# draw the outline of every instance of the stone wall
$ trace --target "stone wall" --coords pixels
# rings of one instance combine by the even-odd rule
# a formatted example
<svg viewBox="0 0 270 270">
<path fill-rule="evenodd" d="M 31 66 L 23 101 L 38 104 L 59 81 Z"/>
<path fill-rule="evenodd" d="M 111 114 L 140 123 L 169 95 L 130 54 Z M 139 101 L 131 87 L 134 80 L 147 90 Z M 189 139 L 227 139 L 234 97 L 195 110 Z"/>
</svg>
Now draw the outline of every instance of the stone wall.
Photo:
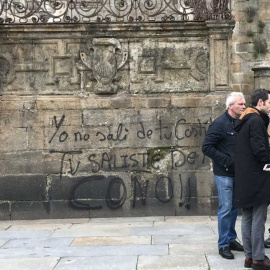
<svg viewBox="0 0 270 270">
<path fill-rule="evenodd" d="M 0 139 L 1 143 L 0 156 L 1 163 L 0 180 L 0 219 L 21 219 L 87 217 L 162 215 L 200 215 L 217 213 L 217 197 L 210 160 L 201 154 L 201 144 L 207 129 L 212 120 L 224 111 L 225 96 L 230 90 L 243 92 L 248 100 L 255 86 L 268 88 L 270 75 L 268 44 L 269 46 L 269 0 L 232 0 L 232 9 L 235 22 L 227 21 L 146 23 L 104 24 L 12 25 L 0 25 Z"/>
<path fill-rule="evenodd" d="M 216 213 L 217 201 L 210 161 L 201 153 L 201 145 L 211 120 L 224 111 L 224 99 L 231 87 L 231 38 L 234 21 L 204 22 L 182 22 L 138 24 L 111 24 L 89 25 L 85 24 L 63 25 L 34 25 L 0 26 L 1 97 L 0 116 L 1 160 L 0 183 L 0 219 L 22 219 L 161 215 L 202 215 Z"/>
<path fill-rule="evenodd" d="M 263 84 L 254 85 L 254 72 L 252 69 L 257 65 L 261 65 L 263 61 L 264 66 L 269 66 L 270 56 L 268 51 L 270 47 L 269 29 L 270 25 L 270 2 L 267 0 L 234 0 L 232 3 L 232 12 L 236 23 L 233 31 L 232 44 L 232 89 L 235 91 L 241 91 L 248 97 L 255 87 L 261 86 L 269 89 L 269 71 L 262 75 L 266 81 L 261 83 Z"/>
</svg>

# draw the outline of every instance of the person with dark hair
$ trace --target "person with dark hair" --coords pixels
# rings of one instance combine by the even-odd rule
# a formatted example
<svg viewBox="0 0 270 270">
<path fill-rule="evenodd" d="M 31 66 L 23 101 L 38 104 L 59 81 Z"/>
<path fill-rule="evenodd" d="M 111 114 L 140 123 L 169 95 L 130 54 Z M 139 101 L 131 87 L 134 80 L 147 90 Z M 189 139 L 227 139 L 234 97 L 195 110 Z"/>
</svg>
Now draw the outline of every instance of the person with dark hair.
<svg viewBox="0 0 270 270">
<path fill-rule="evenodd" d="M 236 122 L 235 126 L 236 136 L 235 182 L 235 203 L 239 208 L 243 208 L 241 229 L 242 227 L 242 238 L 246 259 L 245 257 L 244 267 L 251 267 L 258 270 L 263 269 L 270 269 L 270 260 L 265 255 L 264 240 L 265 224 L 267 216 L 267 208 L 270 201 L 270 169 L 266 169 L 266 164 L 270 164 L 270 150 L 267 130 L 269 123 L 270 103 L 270 92 L 264 89 L 256 89 L 251 96 L 251 106 L 244 111 Z"/>
<path fill-rule="evenodd" d="M 219 236 L 218 243 L 219 253 L 223 258 L 230 259 L 234 259 L 234 255 L 230 250 L 243 251 L 243 246 L 236 241 L 237 235 L 235 229 L 235 225 L 238 213 L 238 211 L 233 202 L 234 174 L 235 150 L 235 137 L 234 124 L 236 120 L 245 109 L 245 98 L 241 92 L 233 92 L 228 95 L 226 102 L 226 110 L 223 114 L 213 121 L 208 130 L 202 146 L 202 152 L 213 160 L 213 164 L 214 176 L 218 192 L 219 201 L 218 216 L 218 232 Z"/>
</svg>

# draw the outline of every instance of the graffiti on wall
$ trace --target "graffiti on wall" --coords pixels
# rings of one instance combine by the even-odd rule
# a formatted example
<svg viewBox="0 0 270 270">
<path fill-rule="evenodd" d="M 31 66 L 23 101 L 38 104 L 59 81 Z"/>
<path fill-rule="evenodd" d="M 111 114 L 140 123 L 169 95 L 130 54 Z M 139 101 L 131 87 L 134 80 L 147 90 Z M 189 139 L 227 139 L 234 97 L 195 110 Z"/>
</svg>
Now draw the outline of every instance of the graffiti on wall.
<svg viewBox="0 0 270 270">
<path fill-rule="evenodd" d="M 205 163 L 205 157 L 196 144 L 192 147 L 180 147 L 181 141 L 203 139 L 211 119 L 204 120 L 198 119 L 197 123 L 188 124 L 185 118 L 177 119 L 174 124 L 169 124 L 158 118 L 153 128 L 148 122 L 140 121 L 134 124 L 124 123 L 118 123 L 108 129 L 103 126 L 88 129 L 72 127 L 72 131 L 68 128 L 66 115 L 52 117 L 51 131 L 48 137 L 48 146 L 55 146 L 48 151 L 53 155 L 59 155 L 59 177 L 69 176 L 82 179 L 73 186 L 70 199 L 74 207 L 82 209 L 103 209 L 102 202 L 106 202 L 107 206 L 112 209 L 120 209 L 129 197 L 133 208 L 140 203 L 145 206 L 148 198 L 153 198 L 162 203 L 170 202 L 177 195 L 180 207 L 190 208 L 190 199 L 192 195 L 192 186 L 196 181 L 196 174 L 181 173 L 181 169 L 190 168 L 194 170 Z M 70 145 L 77 146 L 76 149 L 66 149 Z M 79 147 L 83 143 L 87 143 L 89 147 Z M 153 141 L 154 147 L 149 147 L 149 141 Z"/>
<path fill-rule="evenodd" d="M 127 199 L 128 195 L 128 189 L 123 179 L 120 176 L 108 177 L 101 175 L 97 175 L 93 176 L 90 176 L 82 180 L 73 187 L 71 201 L 73 206 L 77 208 L 94 210 L 103 208 L 101 201 L 104 200 L 109 208 L 113 209 L 117 209 L 123 206 Z M 154 198 L 163 203 L 168 203 L 173 199 L 174 191 L 173 181 L 171 177 L 160 175 L 154 176 L 153 188 Z M 151 189 L 149 185 L 151 178 L 141 181 L 138 176 L 132 176 L 131 178 L 132 200 L 131 198 L 132 207 L 135 208 L 137 203 L 141 203 L 143 206 L 147 204 L 148 193 Z M 181 188 L 179 207 L 184 207 L 188 209 L 190 208 L 191 186 L 192 179 L 190 177 L 184 187 L 182 180 L 182 175 L 179 173 L 180 190 Z M 82 193 L 86 193 L 88 199 L 82 198 Z M 165 185 L 169 188 L 164 193 L 164 185 Z M 98 199 L 93 193 L 99 193 Z M 183 193 L 184 188 L 186 194 L 184 197 Z M 92 192 L 89 192 L 90 188 Z"/>
</svg>

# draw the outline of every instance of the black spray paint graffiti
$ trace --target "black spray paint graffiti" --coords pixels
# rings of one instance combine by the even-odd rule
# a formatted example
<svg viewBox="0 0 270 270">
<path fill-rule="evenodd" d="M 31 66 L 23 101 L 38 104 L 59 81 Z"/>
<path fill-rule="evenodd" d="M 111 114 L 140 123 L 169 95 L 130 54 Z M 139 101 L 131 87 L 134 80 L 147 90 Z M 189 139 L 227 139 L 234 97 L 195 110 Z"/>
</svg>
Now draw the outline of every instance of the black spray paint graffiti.
<svg viewBox="0 0 270 270">
<path fill-rule="evenodd" d="M 142 152 L 134 153 L 127 155 L 123 155 L 111 154 L 107 152 L 103 152 L 99 154 L 88 154 L 87 159 L 82 161 L 85 166 L 89 166 L 89 172 L 96 173 L 105 170 L 111 171 L 124 170 L 151 171 L 148 169 L 160 170 L 158 163 L 164 157 L 159 153 L 152 155 L 148 152 Z M 171 170 L 176 170 L 186 165 L 192 165 L 196 162 L 199 164 L 205 164 L 205 159 L 204 154 L 201 158 L 195 151 L 185 152 L 179 149 L 172 148 L 168 150 L 169 156 L 170 157 L 169 161 L 171 165 Z M 84 151 L 64 151 L 50 150 L 51 154 L 62 154 L 60 165 L 60 177 L 61 179 L 64 173 L 64 168 L 65 158 L 69 155 L 77 155 L 78 159 L 80 159 L 80 155 L 82 155 Z M 67 173 L 74 175 L 79 172 L 80 166 L 82 164 L 81 160 L 76 161 L 72 161 L 72 159 L 68 157 L 69 169 Z"/>
<path fill-rule="evenodd" d="M 50 153 L 58 153 L 62 154 L 60 169 L 60 178 L 62 178 L 63 172 L 63 167 L 65 159 L 65 156 L 69 154 L 72 155 L 77 155 L 82 154 L 82 151 L 62 151 L 50 150 Z M 78 170 L 80 165 L 80 161 L 77 162 L 77 165 L 75 169 L 73 169 L 72 162 L 72 161 L 69 157 L 68 162 L 69 160 L 70 170 L 67 172 L 71 174 L 71 175 L 75 175 Z"/>
<path fill-rule="evenodd" d="M 147 191 L 149 182 L 148 178 L 145 182 L 143 186 L 141 184 L 136 176 L 132 179 L 133 185 L 133 208 L 135 208 L 136 204 L 136 199 L 135 199 L 137 195 L 138 190 L 137 187 L 138 187 L 141 194 L 142 205 L 146 205 Z"/>
<path fill-rule="evenodd" d="M 204 156 L 201 158 L 197 152 L 186 148 L 185 150 L 175 147 L 165 147 L 162 154 L 150 149 L 145 152 L 138 152 L 125 154 L 121 148 L 122 155 L 118 153 L 111 153 L 106 151 L 90 153 L 86 155 L 81 150 L 75 151 L 71 151 L 49 150 L 53 154 L 60 154 L 60 179 L 65 173 L 75 176 L 76 174 L 88 172 L 93 173 L 97 173 L 101 171 L 127 170 L 131 172 L 142 173 L 152 173 L 153 169 L 158 171 L 160 167 L 159 161 L 163 159 L 166 153 L 166 162 L 170 162 L 171 169 L 176 170 L 187 164 L 191 166 L 196 163 L 204 164 L 205 160 Z M 173 127 L 165 124 L 159 119 L 155 128 L 149 128 L 148 124 L 141 122 L 137 123 L 137 128 L 135 136 L 131 136 L 130 130 L 122 123 L 118 124 L 116 132 L 105 132 L 97 129 L 94 134 L 85 132 L 76 131 L 71 133 L 64 130 L 65 115 L 63 115 L 59 121 L 55 115 L 53 118 L 53 125 L 55 129 L 49 140 L 49 143 L 77 142 L 86 141 L 90 143 L 94 140 L 101 142 L 109 141 L 114 142 L 123 142 L 129 139 L 149 140 L 154 139 L 158 139 L 162 141 L 170 140 L 174 137 L 178 141 L 192 137 L 203 137 L 206 132 L 206 126 L 210 121 L 202 122 L 198 119 L 198 123 L 186 125 L 186 119 L 179 119 Z M 108 179 L 104 176 L 94 175 L 84 180 L 75 185 L 72 191 L 72 195 L 71 202 L 73 207 L 90 210 L 104 208 L 100 203 L 105 201 L 107 206 L 112 209 L 117 209 L 121 208 L 127 199 L 127 188 L 125 183 L 121 177 L 115 176 Z M 173 198 L 175 189 L 172 178 L 164 175 L 155 176 L 154 190 L 149 189 L 150 182 L 148 178 L 142 181 L 136 176 L 132 176 L 131 183 L 133 197 L 132 204 L 134 209 L 137 202 L 141 201 L 142 205 L 146 205 L 149 191 L 154 192 L 154 196 L 159 202 L 166 203 L 170 202 Z M 188 178 L 184 187 L 182 180 L 181 174 L 179 174 L 179 180 L 181 192 L 179 207 L 190 208 L 191 189 L 190 184 L 191 178 Z M 109 184 L 101 187 L 96 194 L 88 194 L 93 188 L 86 186 L 92 183 L 98 185 L 106 179 Z M 93 199 L 96 195 L 99 198 Z M 185 190 L 185 197 L 183 191 L 183 190 Z"/>
<path fill-rule="evenodd" d="M 127 188 L 122 178 L 117 176 L 108 178 L 106 176 L 98 175 L 96 176 L 91 176 L 81 181 L 75 185 L 72 191 L 71 205 L 76 208 L 88 210 L 98 210 L 103 208 L 101 201 L 105 199 L 107 206 L 112 209 L 120 209 L 127 200 Z M 157 174 L 154 188 L 155 194 L 155 198 L 162 203 L 169 203 L 173 198 L 174 191 L 173 180 L 169 177 L 163 175 L 159 176 Z M 141 200 L 142 205 L 146 205 L 147 201 L 149 185 L 149 179 L 147 179 L 143 185 L 136 176 L 131 179 L 133 187 L 133 192 L 132 205 L 134 209 L 137 201 Z M 179 176 L 181 193 L 179 207 L 185 207 L 190 210 L 190 201 L 191 195 L 190 182 L 191 178 L 188 179 L 186 187 L 182 183 L 181 173 Z M 94 188 L 99 189 L 99 198 L 91 198 L 91 187 Z M 164 187 L 161 183 L 163 180 L 168 187 L 168 194 L 165 196 L 161 194 L 164 193 Z M 186 191 L 187 196 L 183 197 L 183 193 L 184 187 Z M 104 185 L 96 187 L 102 183 Z M 106 181 L 108 184 L 104 184 Z M 101 186 L 104 188 L 101 190 Z"/>
<path fill-rule="evenodd" d="M 187 123 L 186 119 L 183 118 L 178 120 L 174 126 L 172 131 L 172 127 L 163 123 L 161 118 L 156 125 L 158 127 L 151 129 L 146 129 L 147 124 L 140 122 L 138 124 L 138 130 L 135 137 L 140 140 L 150 140 L 154 138 L 154 135 L 158 137 L 160 141 L 169 140 L 174 136 L 176 140 L 180 141 L 186 138 L 197 137 L 204 137 L 206 133 L 206 126 L 213 121 L 210 119 L 206 121 L 202 122 L 198 118 L 198 123 L 190 124 L 187 127 L 183 128 Z M 89 141 L 90 139 L 94 140 L 96 139 L 101 142 L 107 141 L 120 142 L 126 141 L 130 138 L 133 138 L 130 133 L 130 130 L 123 123 L 119 123 L 117 127 L 117 131 L 114 133 L 106 133 L 101 131 L 97 131 L 92 137 L 89 133 L 85 133 L 78 131 L 73 132 L 72 137 L 66 131 L 62 131 L 58 136 L 58 132 L 63 125 L 65 120 L 65 115 L 62 116 L 58 123 L 56 116 L 53 117 L 53 125 L 55 126 L 55 130 L 49 141 L 51 144 L 53 140 L 57 140 L 57 142 L 62 143 L 66 142 L 70 138 L 73 142 Z"/>
<path fill-rule="evenodd" d="M 190 184 L 191 178 L 188 178 L 187 184 L 187 188 L 188 192 L 186 199 L 187 197 L 187 200 L 183 199 L 183 185 L 181 175 L 180 173 L 179 176 L 181 189 L 180 198 L 179 207 L 181 207 L 185 205 L 186 208 L 189 209 L 190 209 L 190 203 L 191 193 L 191 189 Z"/>
<path fill-rule="evenodd" d="M 55 125 L 56 129 L 53 135 L 49 141 L 50 144 L 56 135 L 61 126 L 62 126 L 65 119 L 65 115 L 63 115 L 60 120 L 58 124 L 57 121 L 56 116 L 53 117 L 53 121 Z M 59 136 L 59 142 L 64 142 L 68 137 L 68 136 L 67 132 L 63 131 Z"/>
</svg>

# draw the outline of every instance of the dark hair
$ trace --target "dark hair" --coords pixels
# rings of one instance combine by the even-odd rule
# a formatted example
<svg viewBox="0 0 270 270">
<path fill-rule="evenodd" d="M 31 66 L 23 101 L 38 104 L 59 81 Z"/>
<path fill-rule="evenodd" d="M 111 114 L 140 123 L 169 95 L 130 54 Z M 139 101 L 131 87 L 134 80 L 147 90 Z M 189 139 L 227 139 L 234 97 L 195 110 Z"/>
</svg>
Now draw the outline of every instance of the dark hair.
<svg viewBox="0 0 270 270">
<path fill-rule="evenodd" d="M 261 100 L 266 101 L 269 97 L 270 92 L 268 90 L 264 89 L 257 89 L 252 93 L 251 98 L 251 106 L 257 106 L 259 99 L 263 99 Z"/>
</svg>

